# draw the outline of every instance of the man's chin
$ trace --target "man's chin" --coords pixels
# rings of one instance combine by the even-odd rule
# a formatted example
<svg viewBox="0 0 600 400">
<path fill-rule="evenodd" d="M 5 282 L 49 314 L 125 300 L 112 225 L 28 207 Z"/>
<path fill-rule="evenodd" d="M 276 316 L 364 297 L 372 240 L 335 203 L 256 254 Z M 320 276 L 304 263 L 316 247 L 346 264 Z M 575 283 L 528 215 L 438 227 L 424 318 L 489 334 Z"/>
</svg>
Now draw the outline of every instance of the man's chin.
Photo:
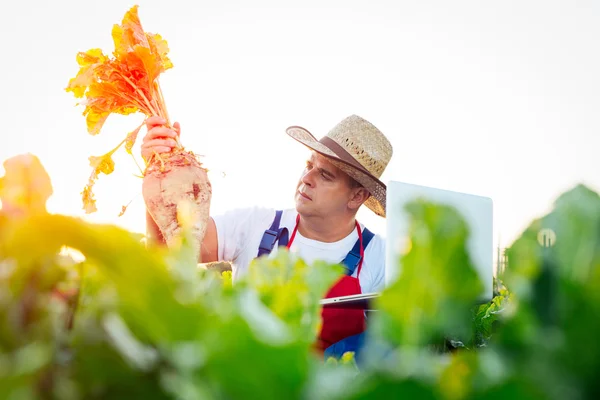
<svg viewBox="0 0 600 400">
<path fill-rule="evenodd" d="M 303 202 L 302 199 L 296 198 L 295 204 L 296 210 L 300 213 L 307 211 L 308 209 L 306 204 L 304 200 Z"/>
</svg>

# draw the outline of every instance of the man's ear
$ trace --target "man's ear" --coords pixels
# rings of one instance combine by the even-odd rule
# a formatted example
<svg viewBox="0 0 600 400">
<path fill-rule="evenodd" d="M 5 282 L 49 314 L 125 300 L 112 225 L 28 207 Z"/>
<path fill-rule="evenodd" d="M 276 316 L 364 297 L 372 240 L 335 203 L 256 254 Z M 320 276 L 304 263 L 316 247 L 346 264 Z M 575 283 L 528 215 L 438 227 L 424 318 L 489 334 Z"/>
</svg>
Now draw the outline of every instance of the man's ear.
<svg viewBox="0 0 600 400">
<path fill-rule="evenodd" d="M 371 195 L 369 191 L 365 188 L 364 187 L 360 187 L 352 190 L 352 193 L 348 206 L 349 207 L 353 209 L 358 209 Z"/>
</svg>

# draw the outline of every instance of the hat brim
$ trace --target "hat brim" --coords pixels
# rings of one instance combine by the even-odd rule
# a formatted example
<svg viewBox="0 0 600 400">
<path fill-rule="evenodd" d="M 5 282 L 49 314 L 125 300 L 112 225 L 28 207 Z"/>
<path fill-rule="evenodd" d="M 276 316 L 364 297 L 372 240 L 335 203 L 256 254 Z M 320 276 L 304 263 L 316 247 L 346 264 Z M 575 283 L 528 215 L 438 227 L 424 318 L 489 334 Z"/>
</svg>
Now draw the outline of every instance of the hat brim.
<svg viewBox="0 0 600 400">
<path fill-rule="evenodd" d="M 328 147 L 319 141 L 306 129 L 298 126 L 292 126 L 286 129 L 286 133 L 294 139 L 307 147 L 328 158 L 332 164 L 350 176 L 371 192 L 371 196 L 363 204 L 377 215 L 385 218 L 386 212 L 386 185 L 367 171 L 362 170 L 343 160 Z"/>
</svg>

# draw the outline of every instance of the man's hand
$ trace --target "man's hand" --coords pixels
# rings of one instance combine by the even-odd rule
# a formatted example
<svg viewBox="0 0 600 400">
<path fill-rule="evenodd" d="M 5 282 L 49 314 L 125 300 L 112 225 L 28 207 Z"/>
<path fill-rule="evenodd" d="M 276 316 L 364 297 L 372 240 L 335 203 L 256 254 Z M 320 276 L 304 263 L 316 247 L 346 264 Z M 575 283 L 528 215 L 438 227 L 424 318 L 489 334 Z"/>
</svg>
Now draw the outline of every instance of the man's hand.
<svg viewBox="0 0 600 400">
<path fill-rule="evenodd" d="M 173 125 L 173 129 L 165 127 L 166 120 L 157 116 L 151 116 L 146 121 L 147 133 L 143 139 L 143 142 L 141 148 L 142 157 L 148 162 L 155 153 L 169 153 L 177 144 L 176 139 L 180 134 L 180 125 L 177 121 Z"/>
</svg>

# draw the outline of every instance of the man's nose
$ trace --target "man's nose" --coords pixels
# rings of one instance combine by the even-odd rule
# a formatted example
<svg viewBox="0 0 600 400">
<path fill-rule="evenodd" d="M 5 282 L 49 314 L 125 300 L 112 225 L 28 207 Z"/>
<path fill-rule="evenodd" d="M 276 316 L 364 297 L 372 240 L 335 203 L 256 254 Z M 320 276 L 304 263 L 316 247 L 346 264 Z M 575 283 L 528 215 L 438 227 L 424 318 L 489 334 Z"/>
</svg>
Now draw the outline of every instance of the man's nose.
<svg viewBox="0 0 600 400">
<path fill-rule="evenodd" d="M 314 177 L 312 172 L 315 170 L 308 170 L 310 171 L 305 171 L 301 179 L 302 183 L 303 183 L 308 186 L 313 187 L 314 185 Z"/>
</svg>

